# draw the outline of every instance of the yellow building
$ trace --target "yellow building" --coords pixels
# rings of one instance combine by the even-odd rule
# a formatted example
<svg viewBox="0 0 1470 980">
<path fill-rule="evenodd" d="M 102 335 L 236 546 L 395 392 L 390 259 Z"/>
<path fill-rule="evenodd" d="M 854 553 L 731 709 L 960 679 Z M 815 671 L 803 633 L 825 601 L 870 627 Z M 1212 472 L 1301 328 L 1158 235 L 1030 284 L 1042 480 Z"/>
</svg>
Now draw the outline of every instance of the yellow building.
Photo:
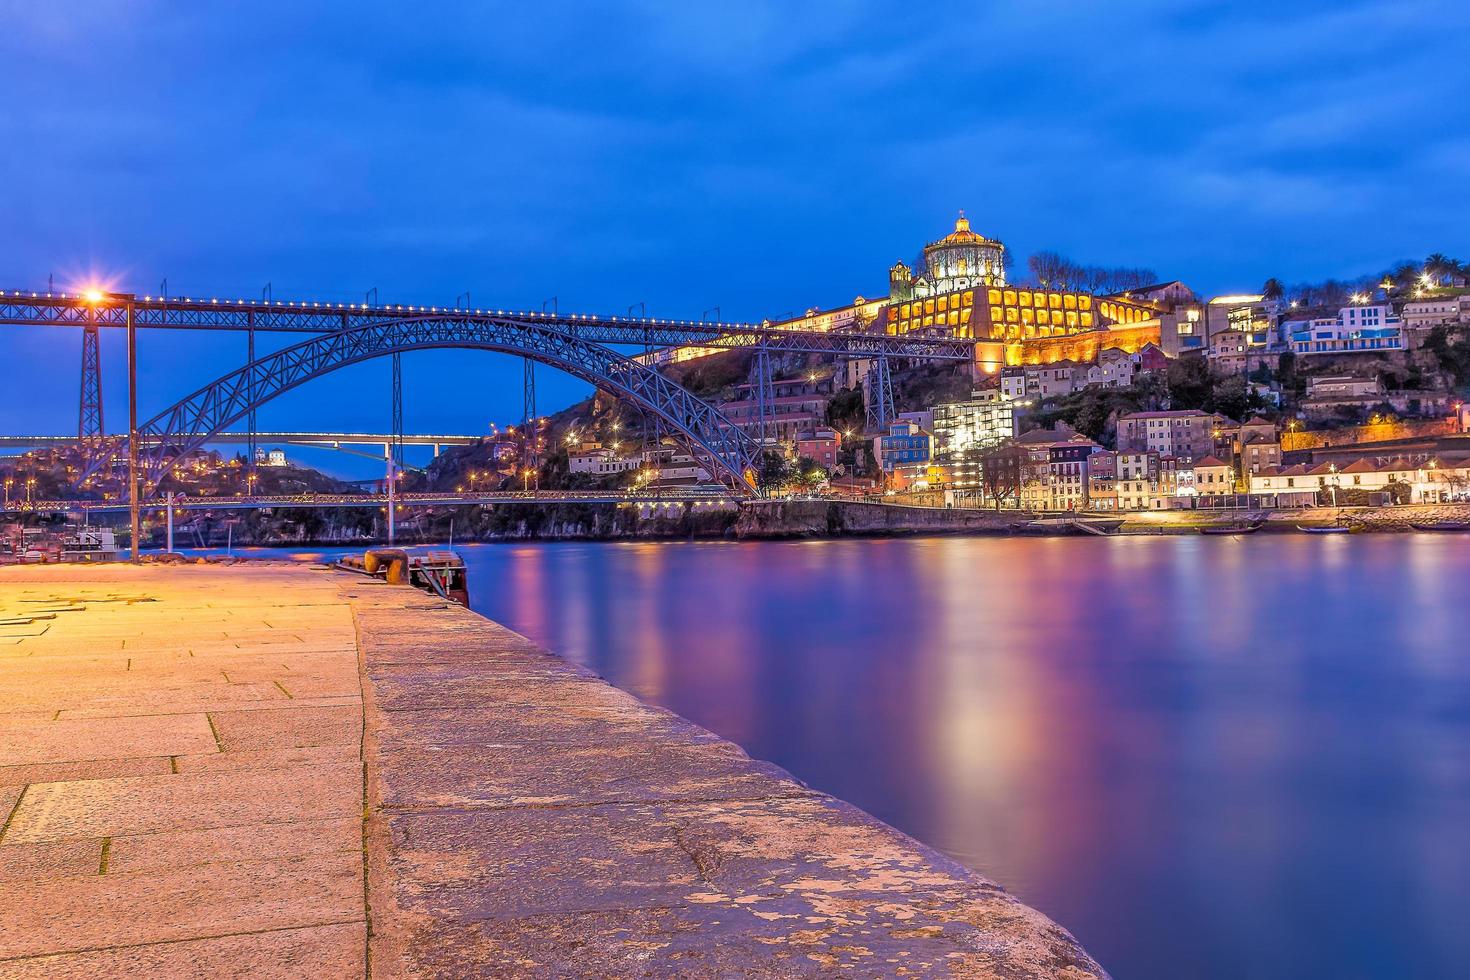
<svg viewBox="0 0 1470 980">
<path fill-rule="evenodd" d="M 925 274 L 917 277 L 902 262 L 890 269 L 890 296 L 883 329 L 889 334 L 930 333 L 976 340 L 976 365 L 990 372 L 1008 364 L 1049 363 L 1062 359 L 1093 360 L 1102 348 L 1117 347 L 1133 352 L 1159 339 L 1158 309 L 1147 303 L 1062 290 L 1013 286 L 1004 281 L 1004 244 L 973 232 L 962 212 L 952 233 L 924 248 Z M 1063 338 L 1077 338 L 1069 342 L 1055 342 Z"/>
</svg>

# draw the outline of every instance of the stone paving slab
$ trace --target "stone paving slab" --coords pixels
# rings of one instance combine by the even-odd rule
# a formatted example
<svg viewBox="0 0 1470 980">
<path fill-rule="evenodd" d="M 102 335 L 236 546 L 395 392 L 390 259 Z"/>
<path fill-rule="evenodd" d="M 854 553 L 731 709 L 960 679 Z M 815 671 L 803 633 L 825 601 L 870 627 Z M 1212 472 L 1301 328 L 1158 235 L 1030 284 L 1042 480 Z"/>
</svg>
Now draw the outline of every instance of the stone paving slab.
<svg viewBox="0 0 1470 980">
<path fill-rule="evenodd" d="M 0 980 L 63 980 L 104 977 L 137 980 L 183 977 L 212 978 L 216 980 L 352 980 L 365 976 L 365 924 L 347 924 L 285 929 L 58 955 L 48 955 L 22 960 L 0 961 Z"/>
<path fill-rule="evenodd" d="M 0 620 L 55 609 L 45 631 L 0 648 L 0 980 L 11 977 L 362 977 L 367 969 L 362 834 L 361 691 L 353 619 L 333 576 L 289 566 L 177 567 L 110 565 L 0 568 Z"/>
<path fill-rule="evenodd" d="M 81 720 L 59 719 L 39 725 L 27 720 L 19 721 L 0 718 L 0 757 L 15 765 L 99 760 L 121 755 L 127 757 L 165 756 L 204 751 L 215 747 L 215 740 L 205 714 L 173 714 Z"/>
</svg>

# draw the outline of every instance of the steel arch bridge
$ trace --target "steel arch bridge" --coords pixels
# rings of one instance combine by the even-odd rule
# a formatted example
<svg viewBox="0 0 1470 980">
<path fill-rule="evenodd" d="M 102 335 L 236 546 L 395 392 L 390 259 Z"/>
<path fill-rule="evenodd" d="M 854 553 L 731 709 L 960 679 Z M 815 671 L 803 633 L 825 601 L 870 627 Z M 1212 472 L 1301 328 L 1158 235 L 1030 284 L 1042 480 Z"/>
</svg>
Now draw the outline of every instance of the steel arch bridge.
<svg viewBox="0 0 1470 980">
<path fill-rule="evenodd" d="M 140 447 L 150 447 L 143 462 L 154 484 L 172 459 L 201 447 L 213 435 L 280 394 L 339 369 L 383 356 L 419 350 L 454 348 L 478 349 L 525 357 L 561 369 L 596 386 L 608 389 L 657 415 L 682 436 L 697 459 L 737 493 L 756 493 L 754 473 L 758 469 L 760 449 L 755 440 L 714 408 L 657 371 L 603 345 L 524 320 L 447 313 L 375 322 L 312 338 L 257 359 L 207 385 L 140 425 L 137 430 Z"/>
</svg>

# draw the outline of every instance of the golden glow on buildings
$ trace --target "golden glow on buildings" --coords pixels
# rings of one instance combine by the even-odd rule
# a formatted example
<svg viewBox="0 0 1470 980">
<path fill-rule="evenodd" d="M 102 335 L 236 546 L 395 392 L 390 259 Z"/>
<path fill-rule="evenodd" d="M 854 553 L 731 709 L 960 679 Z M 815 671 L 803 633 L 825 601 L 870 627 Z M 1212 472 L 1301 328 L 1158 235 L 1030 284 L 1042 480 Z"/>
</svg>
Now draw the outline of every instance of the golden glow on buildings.
<svg viewBox="0 0 1470 980">
<path fill-rule="evenodd" d="M 994 286 L 978 290 L 965 290 L 907 302 L 893 301 L 887 329 L 888 334 L 899 335 L 921 331 L 944 330 L 962 338 L 1019 340 L 1053 336 L 1095 329 L 1097 324 L 1092 295 L 1039 289 Z M 977 293 L 980 300 L 977 313 Z"/>
<path fill-rule="evenodd" d="M 1158 342 L 1158 309 L 1147 303 L 1116 296 L 1096 297 L 1087 293 L 1056 289 L 1013 286 L 1004 281 L 1002 244 L 972 231 L 962 213 L 954 232 L 925 248 L 926 275 L 915 278 L 902 262 L 890 269 L 890 296 L 883 328 L 888 335 L 927 333 L 977 341 L 975 362 L 978 369 L 991 374 L 1002 366 L 1052 362 L 1063 359 L 1092 360 L 1102 348 L 1119 347 L 1134 352 L 1150 340 Z M 968 249 L 984 249 L 978 269 Z M 1061 338 L 1086 338 L 1070 344 L 1054 343 Z M 969 272 L 973 278 L 959 279 L 957 275 Z"/>
<path fill-rule="evenodd" d="M 1112 299 L 1097 299 L 1090 294 L 1020 287 L 996 286 L 892 303 L 885 329 L 889 335 L 902 335 L 914 332 L 945 332 L 954 336 L 977 340 L 1027 341 L 1144 324 L 1158 315 L 1145 306 Z"/>
</svg>

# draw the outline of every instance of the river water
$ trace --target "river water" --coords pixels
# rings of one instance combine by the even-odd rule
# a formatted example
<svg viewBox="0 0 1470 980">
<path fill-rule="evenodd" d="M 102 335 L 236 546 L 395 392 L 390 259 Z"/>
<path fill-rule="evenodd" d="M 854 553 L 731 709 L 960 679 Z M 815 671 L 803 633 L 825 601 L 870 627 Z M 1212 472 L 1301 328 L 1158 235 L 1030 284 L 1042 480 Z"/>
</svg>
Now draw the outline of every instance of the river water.
<svg viewBox="0 0 1470 980">
<path fill-rule="evenodd" d="M 1065 925 L 1119 980 L 1462 977 L 1470 973 L 1470 542 L 1455 535 L 1355 536 L 1258 535 L 1236 539 L 1185 537 L 1098 539 L 949 538 L 753 543 L 502 544 L 466 547 L 474 608 L 650 701 L 667 706 L 972 866 Z"/>
</svg>

